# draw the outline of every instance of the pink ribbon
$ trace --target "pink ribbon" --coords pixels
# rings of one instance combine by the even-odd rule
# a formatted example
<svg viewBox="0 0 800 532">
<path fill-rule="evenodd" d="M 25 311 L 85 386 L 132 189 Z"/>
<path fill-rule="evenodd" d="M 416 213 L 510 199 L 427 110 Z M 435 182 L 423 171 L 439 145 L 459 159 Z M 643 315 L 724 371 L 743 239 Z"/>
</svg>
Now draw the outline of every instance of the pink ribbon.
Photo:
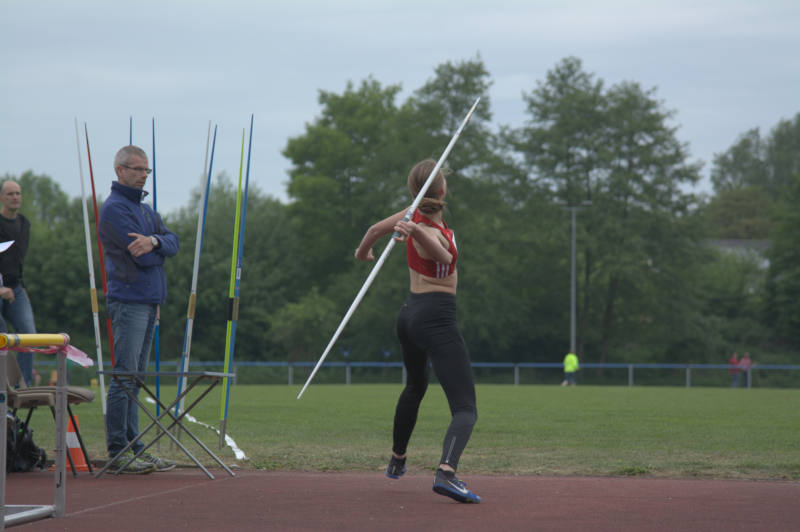
<svg viewBox="0 0 800 532">
<path fill-rule="evenodd" d="M 19 352 L 31 352 L 47 354 L 53 354 L 58 352 L 64 350 L 68 359 L 76 363 L 85 368 L 94 365 L 93 360 L 84 352 L 70 344 L 65 345 L 67 346 L 53 346 L 37 348 L 38 347 L 25 347 L 21 346 L 13 347 L 9 347 L 8 350 Z"/>
</svg>

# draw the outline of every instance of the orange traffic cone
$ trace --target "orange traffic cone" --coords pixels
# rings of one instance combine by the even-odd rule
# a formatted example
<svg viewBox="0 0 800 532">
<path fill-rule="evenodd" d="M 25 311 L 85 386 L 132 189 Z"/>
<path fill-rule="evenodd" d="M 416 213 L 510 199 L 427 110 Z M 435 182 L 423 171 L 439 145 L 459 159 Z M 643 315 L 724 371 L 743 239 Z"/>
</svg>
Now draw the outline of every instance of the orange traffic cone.
<svg viewBox="0 0 800 532">
<path fill-rule="evenodd" d="M 86 461 L 73 425 L 72 420 L 68 418 L 68 425 L 66 437 L 67 450 L 72 458 L 75 467 L 75 471 L 89 471 L 89 467 Z M 75 415 L 75 423 L 78 424 L 78 419 Z"/>
<path fill-rule="evenodd" d="M 72 459 L 75 468 L 74 472 L 83 471 L 90 471 L 89 467 L 86 461 L 71 419 L 68 416 L 68 425 L 66 435 L 66 439 L 67 451 Z M 69 460 L 67 459 L 66 467 L 70 468 Z M 75 416 L 75 423 L 79 425 L 77 416 Z M 55 470 L 55 465 L 51 466 L 51 470 Z"/>
</svg>

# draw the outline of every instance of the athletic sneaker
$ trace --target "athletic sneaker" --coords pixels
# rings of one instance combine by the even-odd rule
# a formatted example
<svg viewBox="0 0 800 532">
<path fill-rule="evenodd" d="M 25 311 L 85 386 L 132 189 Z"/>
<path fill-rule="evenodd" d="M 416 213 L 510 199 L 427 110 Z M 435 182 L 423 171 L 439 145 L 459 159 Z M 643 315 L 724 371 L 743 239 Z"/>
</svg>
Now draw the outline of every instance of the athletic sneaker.
<svg viewBox="0 0 800 532">
<path fill-rule="evenodd" d="M 137 458 L 132 461 L 118 472 L 122 474 L 147 474 L 156 471 L 156 466 L 153 464 Z M 130 449 L 116 459 L 109 468 L 111 470 L 116 471 L 132 458 L 133 458 L 134 454 Z"/>
<path fill-rule="evenodd" d="M 155 466 L 157 472 L 162 472 L 171 470 L 176 467 L 176 463 L 170 460 L 158 457 L 147 452 L 144 452 L 140 457 L 143 461 L 151 464 Z"/>
<path fill-rule="evenodd" d="M 404 475 L 406 471 L 405 465 L 406 461 L 406 458 L 397 458 L 393 454 L 386 469 L 386 477 L 394 479 L 398 479 Z"/>
<path fill-rule="evenodd" d="M 458 479 L 453 472 L 437 469 L 434 480 L 433 487 L 433 491 L 437 493 L 451 498 L 459 502 L 466 503 L 480 503 L 481 499 L 478 495 L 471 492 L 466 488 L 466 484 Z"/>
</svg>

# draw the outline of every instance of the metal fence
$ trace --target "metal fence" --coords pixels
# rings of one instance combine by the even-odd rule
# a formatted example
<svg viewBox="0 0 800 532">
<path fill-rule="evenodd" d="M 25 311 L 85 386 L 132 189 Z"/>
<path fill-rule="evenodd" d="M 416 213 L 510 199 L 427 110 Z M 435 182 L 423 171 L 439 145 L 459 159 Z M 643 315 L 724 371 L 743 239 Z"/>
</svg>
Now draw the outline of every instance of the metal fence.
<svg viewBox="0 0 800 532">
<path fill-rule="evenodd" d="M 684 386 L 733 386 L 735 382 L 730 373 L 732 367 L 726 364 L 583 363 L 578 374 L 578 384 L 629 386 L 641 385 Z M 563 379 L 563 365 L 559 363 L 496 363 L 474 362 L 472 366 L 477 383 L 525 385 L 532 384 L 559 384 Z M 401 362 L 328 361 L 321 367 L 314 382 L 332 384 L 373 383 L 406 383 L 405 370 Z M 236 374 L 236 384 L 303 384 L 316 362 L 290 362 L 238 361 L 233 364 L 232 373 Z M 740 374 L 738 386 L 745 388 L 759 387 L 800 388 L 800 365 L 756 365 Z M 70 371 L 70 381 L 75 384 L 87 384 L 97 376 L 79 368 Z M 223 362 L 193 361 L 190 365 L 193 370 L 220 370 Z M 176 361 L 162 361 L 161 366 L 165 371 L 177 366 Z"/>
</svg>

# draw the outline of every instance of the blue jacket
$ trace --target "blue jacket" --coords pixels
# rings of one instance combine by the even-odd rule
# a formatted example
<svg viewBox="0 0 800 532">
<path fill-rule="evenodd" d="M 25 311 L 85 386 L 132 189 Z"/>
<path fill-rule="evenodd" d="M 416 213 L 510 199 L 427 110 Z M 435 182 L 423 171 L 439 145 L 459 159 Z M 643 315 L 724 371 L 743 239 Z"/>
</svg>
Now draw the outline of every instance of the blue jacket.
<svg viewBox="0 0 800 532">
<path fill-rule="evenodd" d="M 166 257 L 174 256 L 178 250 L 178 237 L 164 225 L 159 215 L 148 205 L 142 202 L 147 193 L 143 190 L 126 186 L 116 181 L 112 183 L 110 195 L 101 208 L 99 218 L 99 236 L 104 247 L 108 292 L 108 299 L 132 303 L 149 303 L 160 304 L 165 301 L 167 290 L 163 264 Z M 153 251 L 134 258 L 126 247 L 135 239 L 127 233 L 138 233 L 146 236 L 155 235 L 161 245 Z"/>
</svg>

